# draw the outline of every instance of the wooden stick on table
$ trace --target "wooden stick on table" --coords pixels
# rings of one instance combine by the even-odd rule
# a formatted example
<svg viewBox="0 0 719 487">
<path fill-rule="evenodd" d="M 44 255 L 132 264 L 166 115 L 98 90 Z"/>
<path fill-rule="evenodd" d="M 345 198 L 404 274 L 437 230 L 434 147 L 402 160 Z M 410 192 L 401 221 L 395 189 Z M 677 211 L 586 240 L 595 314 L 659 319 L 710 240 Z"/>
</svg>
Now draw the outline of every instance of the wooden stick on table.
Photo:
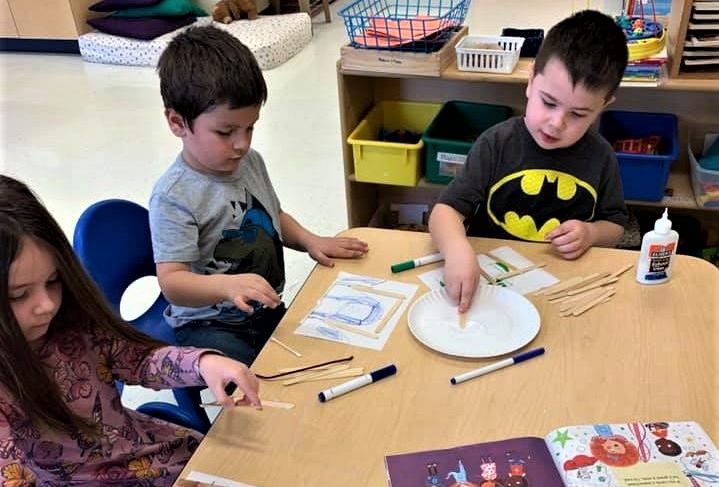
<svg viewBox="0 0 719 487">
<path fill-rule="evenodd" d="M 387 312 L 382 320 L 376 327 L 372 332 L 379 335 L 389 321 L 394 315 L 396 311 L 404 300 L 404 296 L 402 299 L 396 299 L 395 302 L 388 312 Z"/>
<path fill-rule="evenodd" d="M 378 339 L 380 336 L 372 331 L 363 329 L 357 325 L 350 325 L 333 320 L 327 319 L 322 319 L 323 323 L 327 325 L 346 331 L 364 336 L 369 338 Z"/>
<path fill-rule="evenodd" d="M 618 281 L 618 277 L 608 277 L 603 279 L 583 287 L 575 289 L 569 290 L 567 293 L 568 296 L 571 296 L 583 293 L 590 290 L 605 286 L 605 285 L 614 283 Z"/>
<path fill-rule="evenodd" d="M 627 271 L 633 267 L 633 264 L 627 264 L 627 265 L 621 268 L 615 272 L 609 275 L 612 277 L 618 277 L 622 275 L 623 273 Z"/>
<path fill-rule="evenodd" d="M 262 404 L 263 408 L 265 406 L 274 408 L 287 409 L 291 409 L 295 407 L 295 404 L 286 402 L 275 401 L 269 400 L 265 400 L 261 399 Z M 221 407 L 223 406 L 216 401 L 212 402 L 200 404 L 200 407 L 205 408 L 211 406 Z M 240 398 L 232 398 L 236 401 Z"/>
<path fill-rule="evenodd" d="M 481 275 L 492 285 L 495 285 L 497 281 L 495 277 L 494 277 L 479 266 L 479 270 Z"/>
<path fill-rule="evenodd" d="M 270 337 L 270 341 L 277 344 L 278 345 L 283 348 L 297 357 L 302 357 L 302 354 L 289 346 L 278 339 L 274 337 Z"/>
<path fill-rule="evenodd" d="M 609 298 L 615 294 L 616 290 L 612 288 L 608 290 L 604 293 L 598 297 L 578 308 L 572 310 L 572 316 L 578 316 L 597 305 L 601 303 L 606 299 Z"/>
<path fill-rule="evenodd" d="M 349 369 L 349 364 L 341 364 L 335 366 L 330 369 L 323 371 L 313 372 L 305 372 L 301 375 L 295 377 L 284 381 L 281 383 L 286 386 L 293 385 L 304 381 L 310 378 L 327 376 L 339 372 Z"/>
<path fill-rule="evenodd" d="M 612 286 L 607 288 L 597 288 L 586 292 L 580 295 L 569 296 L 562 299 L 566 300 L 560 303 L 559 311 L 561 312 L 570 311 L 578 306 L 580 306 L 584 303 L 601 295 L 609 289 L 614 289 Z"/>
<path fill-rule="evenodd" d="M 307 370 L 314 369 L 338 363 L 349 361 L 353 360 L 353 355 L 349 355 L 344 357 L 310 365 L 297 367 L 289 371 L 280 371 L 279 373 L 268 375 L 264 375 L 259 373 L 255 373 L 255 376 L 261 379 L 267 380 L 279 378 L 299 372 Z"/>
<path fill-rule="evenodd" d="M 543 263 L 539 264 L 533 264 L 529 266 L 519 269 L 505 273 L 495 276 L 495 280 L 498 281 L 506 279 L 512 277 L 537 269 L 542 268 L 546 266 L 546 264 Z"/>
<path fill-rule="evenodd" d="M 582 281 L 582 277 L 577 276 L 548 287 L 542 289 L 533 294 L 537 296 L 542 295 L 546 295 L 558 293 L 567 289 L 573 286 Z"/>
</svg>

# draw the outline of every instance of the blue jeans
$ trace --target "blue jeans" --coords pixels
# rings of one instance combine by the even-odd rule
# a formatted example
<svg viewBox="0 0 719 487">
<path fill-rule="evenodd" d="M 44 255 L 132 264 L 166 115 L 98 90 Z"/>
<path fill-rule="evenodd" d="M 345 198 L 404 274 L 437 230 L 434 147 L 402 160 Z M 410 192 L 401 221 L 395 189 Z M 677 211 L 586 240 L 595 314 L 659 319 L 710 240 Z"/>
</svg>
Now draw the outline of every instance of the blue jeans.
<svg viewBox="0 0 719 487">
<path fill-rule="evenodd" d="M 272 334 L 286 312 L 283 302 L 276 309 L 264 308 L 258 310 L 244 321 L 239 323 L 230 323 L 214 320 L 195 320 L 175 329 L 177 344 L 183 346 L 191 346 L 199 348 L 209 348 L 219 350 L 228 356 L 245 364 L 250 367 L 259 353 Z"/>
</svg>

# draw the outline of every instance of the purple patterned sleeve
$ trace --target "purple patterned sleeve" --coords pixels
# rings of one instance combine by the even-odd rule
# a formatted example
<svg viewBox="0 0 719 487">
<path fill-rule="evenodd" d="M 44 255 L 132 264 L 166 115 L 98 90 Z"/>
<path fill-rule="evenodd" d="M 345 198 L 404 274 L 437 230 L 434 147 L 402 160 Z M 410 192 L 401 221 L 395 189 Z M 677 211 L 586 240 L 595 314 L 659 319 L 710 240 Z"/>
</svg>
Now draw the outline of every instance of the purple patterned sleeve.
<svg viewBox="0 0 719 487">
<path fill-rule="evenodd" d="M 125 339 L 105 336 L 99 337 L 92 338 L 94 348 L 99 354 L 100 364 L 99 369 L 108 371 L 115 378 L 132 385 L 141 385 L 155 390 L 187 386 L 204 385 L 204 381 L 199 372 L 199 358 L 205 353 L 220 353 L 213 350 L 188 347 L 167 346 L 154 349 L 129 342 Z"/>
<path fill-rule="evenodd" d="M 25 454 L 16 444 L 15 434 L 10 426 L 12 422 L 16 423 L 19 417 L 17 412 L 11 404 L 0 398 L 0 485 L 27 486 L 35 486 L 36 474 L 26 465 Z M 6 391 L 0 386 L 0 393 L 5 395 Z"/>
</svg>

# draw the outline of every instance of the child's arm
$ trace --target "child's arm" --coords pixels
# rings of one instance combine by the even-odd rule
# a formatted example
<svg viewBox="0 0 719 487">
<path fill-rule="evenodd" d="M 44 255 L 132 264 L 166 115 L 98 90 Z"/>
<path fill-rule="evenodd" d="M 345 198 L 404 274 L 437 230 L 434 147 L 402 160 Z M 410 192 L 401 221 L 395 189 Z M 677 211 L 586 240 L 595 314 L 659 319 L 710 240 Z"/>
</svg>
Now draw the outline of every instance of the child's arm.
<svg viewBox="0 0 719 487">
<path fill-rule="evenodd" d="M 128 384 L 145 386 L 157 390 L 178 387 L 206 385 L 211 389 L 217 401 L 224 405 L 232 405 L 231 401 L 224 392 L 224 387 L 232 381 L 245 393 L 246 401 L 240 403 L 248 403 L 259 406 L 258 390 L 260 385 L 253 373 L 243 364 L 223 356 L 212 350 L 170 346 L 158 348 L 153 350 L 140 346 L 119 338 L 113 338 L 112 359 L 107 362 L 111 364 L 113 375 Z"/>
<path fill-rule="evenodd" d="M 479 269 L 477 259 L 474 251 L 466 236 L 463 221 L 464 217 L 451 206 L 441 203 L 436 203 L 432 211 L 429 221 L 429 228 L 434 243 L 445 258 L 444 278 L 447 292 L 451 299 L 458 303 L 458 310 L 461 314 L 468 310 L 479 281 Z"/>
<path fill-rule="evenodd" d="M 252 313 L 253 307 L 250 302 L 258 302 L 273 309 L 280 304 L 281 300 L 273 288 L 262 276 L 255 274 L 223 274 L 201 275 L 191 272 L 189 264 L 169 262 L 156 264 L 159 284 L 165 297 L 173 304 L 191 307 L 199 307 L 211 305 L 224 301 L 231 301 L 243 312 Z"/>
<path fill-rule="evenodd" d="M 547 238 L 551 243 L 552 247 L 564 258 L 569 260 L 578 258 L 592 246 L 613 247 L 620 241 L 623 235 L 624 229 L 621 225 L 608 221 L 583 222 L 578 220 L 569 220 L 564 222 L 553 231 L 547 234 Z"/>
<path fill-rule="evenodd" d="M 280 223 L 284 245 L 295 250 L 308 252 L 312 258 L 320 264 L 330 267 L 334 265 L 332 258 L 359 258 L 365 255 L 369 249 L 366 243 L 354 237 L 323 237 L 315 235 L 303 227 L 290 214 L 280 210 Z"/>
</svg>

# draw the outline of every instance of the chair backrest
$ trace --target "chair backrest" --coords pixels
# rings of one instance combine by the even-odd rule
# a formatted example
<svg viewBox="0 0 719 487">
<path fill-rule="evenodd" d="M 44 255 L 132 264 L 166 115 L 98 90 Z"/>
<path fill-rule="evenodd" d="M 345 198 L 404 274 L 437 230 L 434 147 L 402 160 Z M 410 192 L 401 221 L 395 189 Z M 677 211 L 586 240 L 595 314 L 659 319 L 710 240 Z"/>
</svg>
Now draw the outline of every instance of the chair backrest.
<svg viewBox="0 0 719 487">
<path fill-rule="evenodd" d="M 95 203 L 85 210 L 76 224 L 73 242 L 74 249 L 89 274 L 98 285 L 113 308 L 119 313 L 122 295 L 131 283 L 142 277 L 157 275 L 152 250 L 148 211 L 143 207 L 133 202 L 119 199 L 110 199 Z M 136 327 L 149 335 L 170 343 L 175 343 L 174 331 L 162 321 L 162 313 L 168 304 L 161 293 L 151 307 L 143 315 L 132 321 Z"/>
<path fill-rule="evenodd" d="M 119 314 L 122 295 L 132 282 L 143 277 L 157 275 L 153 255 L 148 210 L 134 202 L 118 199 L 110 199 L 95 203 L 86 209 L 80 217 L 74 231 L 73 246 L 76 253 L 88 273 L 96 283 L 111 305 Z M 164 320 L 163 313 L 168 304 L 161 293 L 152 306 L 139 317 L 132 322 L 135 327 L 155 338 L 171 344 L 176 343 L 174 331 Z M 194 428 L 204 433 L 209 427 L 209 421 L 205 413 L 199 406 L 201 399 L 197 388 L 173 389 L 179 407 L 196 417 L 198 426 Z"/>
</svg>

